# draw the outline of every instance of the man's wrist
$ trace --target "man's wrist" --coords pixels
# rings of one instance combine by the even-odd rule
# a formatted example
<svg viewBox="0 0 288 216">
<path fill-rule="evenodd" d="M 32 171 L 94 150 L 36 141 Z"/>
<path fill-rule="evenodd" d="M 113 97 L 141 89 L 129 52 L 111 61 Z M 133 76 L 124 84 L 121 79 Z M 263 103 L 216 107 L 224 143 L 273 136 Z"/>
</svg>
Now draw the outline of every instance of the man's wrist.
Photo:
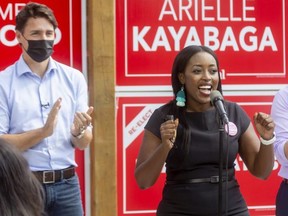
<svg viewBox="0 0 288 216">
<path fill-rule="evenodd" d="M 80 128 L 80 132 L 76 135 L 75 135 L 72 133 L 71 133 L 73 137 L 80 139 L 83 137 L 87 129 L 89 130 L 89 131 L 93 129 L 93 125 L 91 123 L 86 127 L 84 126 Z"/>
<path fill-rule="evenodd" d="M 84 136 L 86 129 L 81 129 L 79 133 L 80 134 L 75 135 L 71 133 L 73 137 L 76 137 L 74 138 L 80 139 Z"/>
</svg>

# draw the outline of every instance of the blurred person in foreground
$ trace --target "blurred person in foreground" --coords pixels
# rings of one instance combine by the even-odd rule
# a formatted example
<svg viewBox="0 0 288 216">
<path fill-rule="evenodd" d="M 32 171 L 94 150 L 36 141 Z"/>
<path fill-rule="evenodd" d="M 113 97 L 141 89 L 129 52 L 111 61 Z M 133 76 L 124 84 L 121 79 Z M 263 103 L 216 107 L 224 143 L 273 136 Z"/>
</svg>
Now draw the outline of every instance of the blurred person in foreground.
<svg viewBox="0 0 288 216">
<path fill-rule="evenodd" d="M 154 111 L 145 127 L 143 139 L 138 156 L 135 171 L 135 177 L 139 187 L 143 189 L 151 187 L 157 180 L 165 164 L 166 170 L 166 182 L 163 190 L 162 199 L 158 206 L 157 216 L 202 215 L 218 215 L 219 207 L 218 193 L 219 187 L 219 130 L 220 120 L 219 115 L 210 98 L 211 94 L 217 91 L 222 98 L 222 89 L 219 70 L 219 64 L 216 54 L 208 47 L 195 45 L 186 47 L 177 54 L 172 69 L 172 84 L 174 99 Z M 256 112 L 253 117 L 255 127 L 260 136 L 260 141 L 246 112 L 236 103 L 228 101 L 223 101 L 229 120 L 225 125 L 226 145 L 223 145 L 224 156 L 223 169 L 223 189 L 225 188 L 223 203 L 223 210 L 220 214 L 239 216 L 249 215 L 247 205 L 240 191 L 239 185 L 235 176 L 235 160 L 238 154 L 240 155 L 251 174 L 261 179 L 267 179 L 271 172 L 274 164 L 273 144 L 274 140 L 274 124 L 272 118 L 267 113 Z M 167 116 L 173 116 L 174 119 L 167 120 Z"/>
<path fill-rule="evenodd" d="M 15 146 L 22 151 L 29 164 L 30 169 L 42 184 L 45 192 L 45 209 L 49 216 L 78 216 L 83 215 L 83 210 L 78 176 L 75 170 L 77 166 L 75 159 L 75 148 L 84 149 L 88 146 L 92 139 L 91 113 L 93 112 L 93 107 L 88 107 L 88 90 L 85 78 L 80 71 L 56 61 L 51 57 L 55 38 L 55 30 L 58 24 L 52 10 L 45 5 L 36 3 L 29 3 L 16 15 L 16 36 L 23 53 L 14 64 L 7 67 L 4 71 L 0 72 L 0 137 L 10 144 Z"/>
<path fill-rule="evenodd" d="M 44 216 L 44 192 L 42 186 L 30 170 L 27 162 L 19 150 L 15 146 L 8 144 L 2 139 L 0 137 L 0 205 L 0 216 Z"/>
</svg>

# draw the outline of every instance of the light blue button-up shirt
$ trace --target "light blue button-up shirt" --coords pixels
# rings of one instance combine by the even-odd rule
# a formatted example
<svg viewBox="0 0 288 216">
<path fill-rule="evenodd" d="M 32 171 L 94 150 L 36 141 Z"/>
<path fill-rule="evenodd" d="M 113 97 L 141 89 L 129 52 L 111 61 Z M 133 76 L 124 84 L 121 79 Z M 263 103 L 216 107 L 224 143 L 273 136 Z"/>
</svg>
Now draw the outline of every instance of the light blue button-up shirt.
<svg viewBox="0 0 288 216">
<path fill-rule="evenodd" d="M 276 126 L 275 125 L 276 140 L 274 144 L 274 147 L 275 155 L 278 161 L 281 165 L 281 167 L 279 171 L 279 176 L 288 179 L 288 161 L 286 156 L 285 155 L 284 150 L 284 146 L 285 144 L 288 140 L 288 86 L 277 92 L 273 100 L 273 102 L 271 110 L 271 115 L 273 119 Z"/>
<path fill-rule="evenodd" d="M 48 68 L 43 78 L 32 72 L 28 66 L 24 61 L 22 56 L 16 63 L 10 66 L 0 73 L 0 134 L 17 134 L 43 127 L 46 122 L 49 113 L 56 100 L 60 97 L 62 98 L 61 108 L 59 111 L 57 124 L 55 129 L 53 135 L 44 139 L 39 143 L 31 148 L 23 152 L 24 157 L 28 160 L 31 170 L 35 171 L 42 170 L 47 170 L 62 169 L 72 165 L 77 166 L 75 159 L 75 150 L 71 144 L 71 136 L 70 129 L 73 122 L 75 111 L 87 112 L 88 107 L 87 84 L 85 78 L 81 72 L 73 68 L 69 67 L 54 60 L 50 57 Z"/>
</svg>

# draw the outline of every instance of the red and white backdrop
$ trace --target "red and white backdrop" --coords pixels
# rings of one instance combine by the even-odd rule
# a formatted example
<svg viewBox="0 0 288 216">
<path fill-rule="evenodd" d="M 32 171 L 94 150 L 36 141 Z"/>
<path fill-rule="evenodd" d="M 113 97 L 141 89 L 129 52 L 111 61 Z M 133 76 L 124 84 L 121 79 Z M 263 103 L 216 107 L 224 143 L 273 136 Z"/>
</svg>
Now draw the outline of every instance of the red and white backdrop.
<svg viewBox="0 0 288 216">
<path fill-rule="evenodd" d="M 116 59 L 117 145 L 117 163 L 118 215 L 154 215 L 158 204 L 160 200 L 165 177 L 164 171 L 154 186 L 146 190 L 139 189 L 134 178 L 134 167 L 143 134 L 143 129 L 154 109 L 158 107 L 171 99 L 172 95 L 170 76 L 172 64 L 175 56 L 181 49 L 190 44 L 202 44 L 210 47 L 217 53 L 219 60 L 225 99 L 239 103 L 245 110 L 251 118 L 256 111 L 269 113 L 274 95 L 279 89 L 287 84 L 286 38 L 287 7 L 285 0 L 266 1 L 256 0 L 161 0 L 157 1 L 149 0 L 115 0 L 116 41 Z M 273 171 L 268 180 L 264 181 L 257 179 L 249 174 L 241 159 L 237 158 L 236 162 L 236 174 L 241 186 L 241 190 L 247 202 L 251 215 L 275 215 L 275 197 L 281 180 L 278 176 L 279 164 L 275 159 Z"/>
<path fill-rule="evenodd" d="M 59 27 L 56 32 L 56 37 L 53 58 L 63 63 L 74 67 L 82 71 L 83 62 L 82 61 L 82 37 L 80 33 L 82 28 L 81 23 L 82 16 L 81 11 L 81 0 L 60 0 L 56 2 L 53 0 L 37 0 L 36 2 L 45 4 L 53 10 L 59 25 Z M 30 1 L 18 0 L 1 0 L 0 5 L 0 71 L 4 69 L 9 65 L 17 61 L 21 53 L 21 50 L 17 42 L 15 35 L 15 18 L 21 8 Z M 79 166 L 76 170 L 79 176 L 83 202 L 85 203 L 85 175 L 84 170 L 85 160 L 83 151 L 76 151 L 76 159 Z"/>
</svg>

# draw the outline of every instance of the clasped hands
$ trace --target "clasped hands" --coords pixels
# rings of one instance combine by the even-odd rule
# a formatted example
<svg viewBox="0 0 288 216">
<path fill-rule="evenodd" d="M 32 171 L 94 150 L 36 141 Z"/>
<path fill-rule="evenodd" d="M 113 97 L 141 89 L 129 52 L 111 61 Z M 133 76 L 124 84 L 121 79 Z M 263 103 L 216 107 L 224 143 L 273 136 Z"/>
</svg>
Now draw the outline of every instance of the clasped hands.
<svg viewBox="0 0 288 216">
<path fill-rule="evenodd" d="M 92 119 L 91 115 L 94 109 L 93 106 L 89 107 L 86 113 L 84 112 L 77 112 L 75 113 L 73 123 L 71 127 L 71 131 L 72 136 L 77 137 L 82 134 L 84 134 L 84 133 L 88 126 L 92 126 L 91 121 L 92 123 Z M 61 108 L 62 98 L 58 98 L 54 104 L 53 105 L 46 122 L 43 128 L 43 134 L 46 138 L 47 137 L 52 135 L 57 124 L 59 111 Z"/>
</svg>

